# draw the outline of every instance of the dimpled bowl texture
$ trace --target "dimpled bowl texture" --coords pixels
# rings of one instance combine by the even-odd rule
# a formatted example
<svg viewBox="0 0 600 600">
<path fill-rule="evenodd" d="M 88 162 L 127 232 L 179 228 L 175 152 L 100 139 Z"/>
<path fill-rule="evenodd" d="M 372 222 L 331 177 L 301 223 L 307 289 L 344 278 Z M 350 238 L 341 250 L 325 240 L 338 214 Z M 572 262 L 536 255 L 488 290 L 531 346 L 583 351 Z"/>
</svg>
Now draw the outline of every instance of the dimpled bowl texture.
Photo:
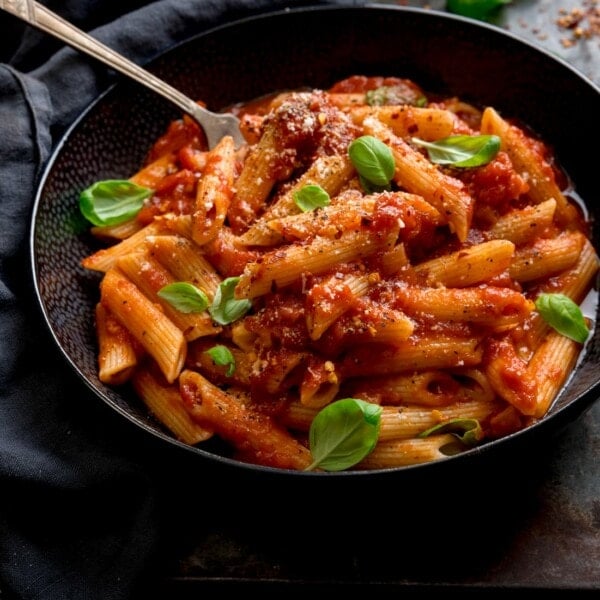
<svg viewBox="0 0 600 600">
<path fill-rule="evenodd" d="M 592 140 L 600 138 L 600 119 L 591 117 L 596 114 L 600 97 L 598 89 L 564 62 L 504 31 L 482 23 L 434 11 L 389 7 L 322 7 L 279 12 L 232 23 L 184 42 L 152 62 L 148 68 L 195 99 L 202 99 L 214 110 L 277 90 L 307 87 L 327 88 L 335 81 L 354 74 L 409 77 L 428 91 L 457 96 L 478 105 L 489 104 L 533 127 L 555 150 L 594 219 L 600 209 L 593 201 L 597 191 L 597 174 L 592 165 L 593 156 L 582 149 L 581 134 Z M 487 457 L 493 451 L 500 455 L 521 444 L 529 444 L 538 433 L 553 435 L 584 413 L 599 396 L 599 335 L 597 329 L 576 372 L 544 420 L 519 433 L 435 463 L 376 472 L 348 471 L 337 473 L 292 473 L 243 464 L 221 455 L 216 446 L 186 447 L 160 426 L 133 393 L 124 388 L 111 389 L 98 381 L 93 313 L 98 296 L 99 274 L 81 268 L 80 259 L 100 247 L 90 234 L 78 210 L 78 192 L 100 178 L 127 178 L 138 169 L 152 143 L 180 113 L 163 99 L 135 83 L 122 80 L 95 101 L 71 127 L 49 163 L 39 190 L 32 219 L 31 252 L 36 289 L 45 319 L 59 347 L 78 374 L 108 405 L 165 443 L 181 447 L 216 466 L 261 472 L 277 477 L 393 477 L 409 472 L 427 473 Z M 593 243 L 599 245 L 597 225 L 593 226 Z"/>
</svg>

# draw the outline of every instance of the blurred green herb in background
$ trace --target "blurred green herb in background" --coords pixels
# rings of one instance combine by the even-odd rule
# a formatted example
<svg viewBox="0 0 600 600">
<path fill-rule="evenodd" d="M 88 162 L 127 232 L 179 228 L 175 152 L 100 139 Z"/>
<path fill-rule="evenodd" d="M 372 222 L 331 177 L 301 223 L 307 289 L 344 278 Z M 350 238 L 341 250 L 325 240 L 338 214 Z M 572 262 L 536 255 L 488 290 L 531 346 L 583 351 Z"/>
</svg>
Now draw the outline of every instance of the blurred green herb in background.
<svg viewBox="0 0 600 600">
<path fill-rule="evenodd" d="M 486 21 L 495 16 L 500 8 L 504 5 L 508 4 L 513 0 L 447 0 L 446 5 L 446 9 L 450 12 L 463 16 Z"/>
</svg>

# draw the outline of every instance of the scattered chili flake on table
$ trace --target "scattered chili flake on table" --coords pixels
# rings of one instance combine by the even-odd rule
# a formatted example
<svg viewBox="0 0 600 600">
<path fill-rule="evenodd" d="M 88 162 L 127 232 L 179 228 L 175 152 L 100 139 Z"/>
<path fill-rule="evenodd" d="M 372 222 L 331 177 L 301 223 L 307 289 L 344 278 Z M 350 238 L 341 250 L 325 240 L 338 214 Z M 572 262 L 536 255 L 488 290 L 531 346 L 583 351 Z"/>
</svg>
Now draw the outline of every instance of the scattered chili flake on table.
<svg viewBox="0 0 600 600">
<path fill-rule="evenodd" d="M 600 35 L 600 8 L 598 0 L 584 0 L 581 7 L 574 8 L 569 11 L 562 9 L 559 10 L 560 17 L 555 22 L 560 28 L 571 32 L 571 36 L 562 38 L 561 43 L 563 47 L 568 48 L 573 46 L 581 39 L 591 39 L 592 37 Z"/>
</svg>

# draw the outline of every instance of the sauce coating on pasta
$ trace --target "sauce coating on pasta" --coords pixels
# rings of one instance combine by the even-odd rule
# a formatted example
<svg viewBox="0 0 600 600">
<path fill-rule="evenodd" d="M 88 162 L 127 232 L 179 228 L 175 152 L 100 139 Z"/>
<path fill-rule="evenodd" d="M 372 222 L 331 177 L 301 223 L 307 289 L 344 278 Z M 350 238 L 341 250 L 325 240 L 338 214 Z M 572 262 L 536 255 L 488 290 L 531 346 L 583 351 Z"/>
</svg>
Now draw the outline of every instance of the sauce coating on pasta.
<svg viewBox="0 0 600 600">
<path fill-rule="evenodd" d="M 314 463 L 309 431 L 319 412 L 341 399 L 352 398 L 379 406 L 376 444 L 349 469 L 385 469 L 432 461 L 522 429 L 544 416 L 571 374 L 593 324 L 577 311 L 592 288 L 599 263 L 583 213 L 566 192 L 566 180 L 547 144 L 490 106 L 480 108 L 454 97 L 430 96 L 413 81 L 395 77 L 354 76 L 335 83 L 330 89 L 279 93 L 235 108 L 248 144 L 236 149 L 229 137 L 209 151 L 200 127 L 186 117 L 173 122 L 150 150 L 145 164 L 128 181 L 148 191 L 140 210 L 120 223 L 95 224 L 92 232 L 110 244 L 81 261 L 85 268 L 103 272 L 96 321 L 100 380 L 110 385 L 131 385 L 154 416 L 185 444 L 209 446 L 219 437 L 234 459 L 276 468 L 302 470 Z M 568 328 L 557 327 L 553 313 L 568 313 Z"/>
</svg>

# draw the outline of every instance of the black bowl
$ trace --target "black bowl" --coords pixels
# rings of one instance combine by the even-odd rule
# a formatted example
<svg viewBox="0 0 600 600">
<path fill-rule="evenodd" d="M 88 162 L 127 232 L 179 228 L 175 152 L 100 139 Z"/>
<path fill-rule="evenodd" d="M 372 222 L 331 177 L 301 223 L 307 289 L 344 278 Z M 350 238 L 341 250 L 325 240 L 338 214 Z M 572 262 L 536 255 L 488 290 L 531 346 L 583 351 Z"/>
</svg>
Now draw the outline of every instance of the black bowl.
<svg viewBox="0 0 600 600">
<path fill-rule="evenodd" d="M 507 32 L 490 25 L 434 11 L 390 7 L 318 8 L 286 11 L 250 18 L 214 29 L 175 47 L 148 65 L 151 70 L 193 98 L 204 99 L 212 110 L 278 90 L 308 86 L 326 88 L 336 81 L 353 74 L 410 77 L 428 91 L 457 96 L 478 105 L 489 104 L 527 124 L 553 147 L 582 198 L 594 199 L 597 188 L 596 168 L 592 163 L 594 154 L 583 151 L 581 136 L 594 140 L 600 138 L 600 120 L 595 118 L 600 100 L 600 90 L 567 63 Z M 545 418 L 525 430 L 442 461 L 383 471 L 346 471 L 338 473 L 291 473 L 241 463 L 200 448 L 183 445 L 157 423 L 134 395 L 105 385 L 98 381 L 93 309 L 98 297 L 99 274 L 80 268 L 80 259 L 98 248 L 78 210 L 78 192 L 100 178 L 126 178 L 139 167 L 153 141 L 180 112 L 161 98 L 131 82 L 123 81 L 98 98 L 68 131 L 48 165 L 37 195 L 32 219 L 31 252 L 36 289 L 43 314 L 60 350 L 84 382 L 112 408 L 152 435 L 219 466 L 281 476 L 342 478 L 393 477 L 401 473 L 437 474 L 452 465 L 464 465 L 534 444 L 533 436 L 552 435 L 583 414 L 600 395 L 599 334 L 596 328 L 577 369 Z M 600 247 L 599 230 L 595 222 L 600 206 L 589 203 L 595 246 Z"/>
</svg>

